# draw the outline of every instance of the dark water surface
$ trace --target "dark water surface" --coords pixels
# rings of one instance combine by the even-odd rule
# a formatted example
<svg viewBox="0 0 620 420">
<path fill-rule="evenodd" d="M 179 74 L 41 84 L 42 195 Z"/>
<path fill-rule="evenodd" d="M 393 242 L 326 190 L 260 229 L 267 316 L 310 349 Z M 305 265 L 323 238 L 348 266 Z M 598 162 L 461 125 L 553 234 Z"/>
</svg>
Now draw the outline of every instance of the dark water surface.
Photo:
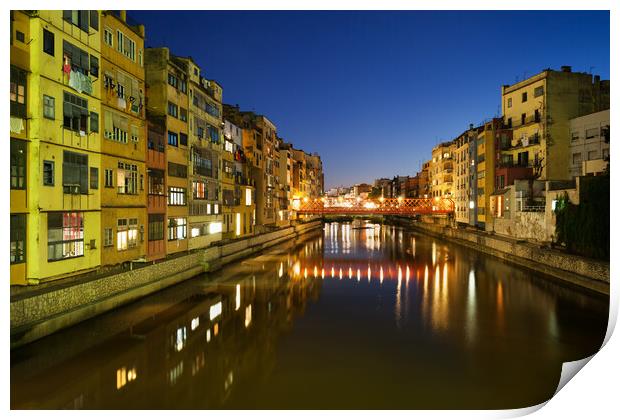
<svg viewBox="0 0 620 420">
<path fill-rule="evenodd" d="M 11 408 L 510 408 L 529 406 L 545 401 L 554 394 L 560 375 L 562 362 L 579 359 L 594 353 L 601 345 L 607 325 L 608 300 L 568 288 L 470 249 L 385 225 L 331 223 L 316 237 L 302 244 L 277 247 L 263 255 L 224 267 L 220 272 L 199 277 L 11 352 Z"/>
</svg>

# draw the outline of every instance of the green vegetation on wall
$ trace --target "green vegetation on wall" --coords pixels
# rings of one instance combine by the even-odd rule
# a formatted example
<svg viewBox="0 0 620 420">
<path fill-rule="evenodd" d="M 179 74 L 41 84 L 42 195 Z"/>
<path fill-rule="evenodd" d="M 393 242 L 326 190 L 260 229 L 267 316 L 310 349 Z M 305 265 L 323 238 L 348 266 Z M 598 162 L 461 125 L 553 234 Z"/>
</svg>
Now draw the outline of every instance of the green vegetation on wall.
<svg viewBox="0 0 620 420">
<path fill-rule="evenodd" d="M 556 232 L 557 242 L 566 246 L 568 251 L 574 253 L 589 257 L 601 259 L 609 259 L 610 251 L 610 181 L 609 172 L 605 175 L 594 177 L 580 177 L 580 204 L 576 205 L 570 202 L 566 195 L 556 204 Z"/>
</svg>

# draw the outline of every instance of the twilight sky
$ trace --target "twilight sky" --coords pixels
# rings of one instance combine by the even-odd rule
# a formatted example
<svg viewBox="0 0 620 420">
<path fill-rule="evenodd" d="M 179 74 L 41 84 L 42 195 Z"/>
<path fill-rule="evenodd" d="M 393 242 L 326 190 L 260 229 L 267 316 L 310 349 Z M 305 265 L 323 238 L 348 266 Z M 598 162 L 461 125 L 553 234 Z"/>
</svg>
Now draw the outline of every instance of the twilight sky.
<svg viewBox="0 0 620 420">
<path fill-rule="evenodd" d="M 239 104 L 242 109 L 264 114 L 277 125 L 279 136 L 308 152 L 318 152 L 323 159 L 326 188 L 399 175 L 415 175 L 423 161 L 429 160 L 434 144 L 457 136 L 469 126 L 500 113 L 500 85 L 510 84 L 548 68 L 559 69 L 561 65 L 571 65 L 574 71 L 594 72 L 609 80 L 610 42 L 609 11 L 468 11 L 344 12 L 216 11 L 131 11 L 130 17 L 146 25 L 146 46 L 168 46 L 175 55 L 191 55 L 203 70 L 205 77 L 217 80 L 223 86 L 225 103 Z"/>
</svg>

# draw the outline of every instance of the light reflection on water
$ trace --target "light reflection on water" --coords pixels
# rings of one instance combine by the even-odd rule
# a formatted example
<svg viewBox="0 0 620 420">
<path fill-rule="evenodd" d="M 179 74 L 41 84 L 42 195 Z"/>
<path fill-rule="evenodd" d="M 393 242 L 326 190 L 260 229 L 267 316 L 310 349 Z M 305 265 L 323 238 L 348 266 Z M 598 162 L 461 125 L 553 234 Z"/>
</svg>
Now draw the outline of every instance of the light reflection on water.
<svg viewBox="0 0 620 420">
<path fill-rule="evenodd" d="M 599 348 L 606 327 L 607 301 L 562 287 L 469 249 L 392 227 L 369 223 L 326 223 L 321 235 L 289 250 L 284 247 L 226 268 L 215 274 L 202 276 L 12 352 L 11 357 L 11 406 L 17 408 L 516 408 L 541 402 L 553 395 L 563 361 L 583 358 Z"/>
</svg>

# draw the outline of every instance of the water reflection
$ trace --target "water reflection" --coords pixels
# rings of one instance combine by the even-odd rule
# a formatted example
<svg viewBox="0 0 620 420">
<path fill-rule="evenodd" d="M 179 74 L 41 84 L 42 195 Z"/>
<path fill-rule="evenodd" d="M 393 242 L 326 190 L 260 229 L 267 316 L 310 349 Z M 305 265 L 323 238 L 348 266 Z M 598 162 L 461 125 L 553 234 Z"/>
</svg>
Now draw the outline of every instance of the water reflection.
<svg viewBox="0 0 620 420">
<path fill-rule="evenodd" d="M 291 249 L 285 247 L 166 290 L 120 310 L 107 314 L 11 353 L 11 404 L 13 408 L 512 408 L 539 403 L 552 395 L 559 377 L 561 362 L 586 357 L 598 348 L 605 333 L 607 301 L 566 289 L 471 250 L 407 232 L 396 227 L 365 223 L 326 223 L 322 235 Z M 502 386 L 510 377 L 511 387 Z"/>
</svg>

